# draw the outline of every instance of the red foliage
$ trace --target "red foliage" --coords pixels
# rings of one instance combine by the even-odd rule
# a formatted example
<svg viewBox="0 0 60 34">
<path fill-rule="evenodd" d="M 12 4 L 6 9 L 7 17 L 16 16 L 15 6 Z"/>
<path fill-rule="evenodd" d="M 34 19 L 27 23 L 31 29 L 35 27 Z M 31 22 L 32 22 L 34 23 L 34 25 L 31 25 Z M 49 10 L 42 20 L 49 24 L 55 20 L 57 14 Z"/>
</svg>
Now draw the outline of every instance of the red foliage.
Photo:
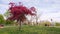
<svg viewBox="0 0 60 34">
<path fill-rule="evenodd" d="M 21 5 L 20 6 L 21 2 L 19 2 L 19 5 L 15 5 L 15 3 L 11 3 L 13 2 L 9 3 L 9 5 L 12 7 L 9 7 L 9 9 L 10 13 L 14 16 L 12 16 L 7 19 L 13 20 L 17 20 L 24 21 L 26 19 L 25 15 L 36 15 L 36 14 L 32 12 L 35 12 L 36 9 L 33 7 L 30 8 L 30 9 L 25 6 Z"/>
</svg>

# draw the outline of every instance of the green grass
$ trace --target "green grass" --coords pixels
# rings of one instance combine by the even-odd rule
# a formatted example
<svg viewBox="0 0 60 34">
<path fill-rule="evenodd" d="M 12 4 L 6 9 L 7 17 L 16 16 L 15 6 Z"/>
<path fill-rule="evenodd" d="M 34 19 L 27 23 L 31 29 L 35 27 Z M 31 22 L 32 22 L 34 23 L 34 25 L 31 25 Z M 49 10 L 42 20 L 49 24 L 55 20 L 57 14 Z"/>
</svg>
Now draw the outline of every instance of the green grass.
<svg viewBox="0 0 60 34">
<path fill-rule="evenodd" d="M 5 26 L 4 28 L 0 29 L 0 34 L 60 34 L 60 28 L 50 27 L 37 26 L 31 26 L 23 25 L 20 31 L 19 29 L 18 31 L 18 27 L 16 26 Z"/>
</svg>

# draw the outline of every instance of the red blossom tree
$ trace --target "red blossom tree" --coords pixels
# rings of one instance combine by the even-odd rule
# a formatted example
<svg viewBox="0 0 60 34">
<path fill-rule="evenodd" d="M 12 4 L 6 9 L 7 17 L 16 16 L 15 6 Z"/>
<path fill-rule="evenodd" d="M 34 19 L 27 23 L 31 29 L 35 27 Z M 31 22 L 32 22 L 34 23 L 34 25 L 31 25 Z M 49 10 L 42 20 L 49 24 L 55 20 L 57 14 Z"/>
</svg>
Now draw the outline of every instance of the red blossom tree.
<svg viewBox="0 0 60 34">
<path fill-rule="evenodd" d="M 17 20 L 18 23 L 20 20 L 20 23 L 19 23 L 21 27 L 21 22 L 25 21 L 26 19 L 26 15 L 31 15 L 32 16 L 36 15 L 35 12 L 36 12 L 35 9 L 36 11 L 35 7 L 33 7 L 29 8 L 21 4 L 21 2 L 19 2 L 19 5 L 16 5 L 16 4 L 12 2 L 8 4 L 10 5 L 9 9 L 8 9 L 12 16 L 11 16 L 7 19 L 12 20 L 14 20 L 12 21 Z"/>
</svg>

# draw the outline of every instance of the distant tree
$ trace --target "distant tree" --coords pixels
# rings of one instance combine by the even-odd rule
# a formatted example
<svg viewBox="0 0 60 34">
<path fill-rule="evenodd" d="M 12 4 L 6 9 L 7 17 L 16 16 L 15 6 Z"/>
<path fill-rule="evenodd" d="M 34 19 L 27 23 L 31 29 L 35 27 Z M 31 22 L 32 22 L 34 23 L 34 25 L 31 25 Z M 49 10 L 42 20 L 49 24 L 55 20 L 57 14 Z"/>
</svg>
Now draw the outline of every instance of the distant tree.
<svg viewBox="0 0 60 34">
<path fill-rule="evenodd" d="M 8 18 L 10 14 L 8 10 L 4 13 L 4 15 L 6 18 L 7 19 Z"/>
<path fill-rule="evenodd" d="M 36 21 L 36 24 L 39 25 L 38 20 L 40 21 L 40 16 L 41 18 L 42 13 L 38 14 L 37 13 L 36 11 L 36 19 L 35 17 Z"/>
<path fill-rule="evenodd" d="M 29 15 L 33 16 L 37 14 L 35 14 L 36 10 L 35 12 L 35 7 L 31 7 L 30 9 L 27 7 L 23 5 L 22 6 L 20 1 L 18 6 L 17 4 L 16 6 L 16 4 L 11 2 L 11 3 L 8 4 L 12 7 L 8 7 L 10 8 L 8 9 L 10 13 L 10 17 L 6 20 L 14 20 L 12 21 L 17 20 L 18 24 L 19 23 L 21 29 L 21 23 L 22 23 L 27 19 L 26 16 Z"/>
<path fill-rule="evenodd" d="M 0 24 L 5 24 L 5 20 L 2 14 L 0 14 Z"/>
</svg>

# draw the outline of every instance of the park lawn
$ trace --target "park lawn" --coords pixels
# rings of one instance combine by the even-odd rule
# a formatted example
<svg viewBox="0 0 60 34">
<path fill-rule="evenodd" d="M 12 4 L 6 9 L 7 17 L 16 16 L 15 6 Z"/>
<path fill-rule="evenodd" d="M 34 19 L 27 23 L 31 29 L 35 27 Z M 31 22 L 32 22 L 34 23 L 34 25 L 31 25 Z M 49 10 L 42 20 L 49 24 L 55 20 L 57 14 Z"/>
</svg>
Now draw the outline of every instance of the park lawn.
<svg viewBox="0 0 60 34">
<path fill-rule="evenodd" d="M 60 28 L 51 27 L 39 26 L 31 26 L 23 25 L 21 29 L 22 30 L 18 30 L 18 26 L 7 26 L 9 27 L 5 26 L 4 28 L 0 28 L 0 34 L 60 34 Z"/>
</svg>

